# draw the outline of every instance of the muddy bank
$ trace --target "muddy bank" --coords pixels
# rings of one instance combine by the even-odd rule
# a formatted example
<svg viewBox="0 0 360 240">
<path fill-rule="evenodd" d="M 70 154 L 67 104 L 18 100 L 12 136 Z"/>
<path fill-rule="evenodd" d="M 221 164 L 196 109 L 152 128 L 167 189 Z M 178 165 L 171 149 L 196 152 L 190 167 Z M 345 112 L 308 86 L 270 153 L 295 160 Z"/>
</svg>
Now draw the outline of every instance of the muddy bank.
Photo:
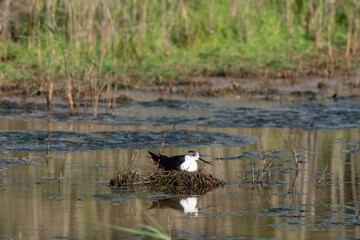
<svg viewBox="0 0 360 240">
<path fill-rule="evenodd" d="M 166 80 L 160 84 L 153 82 L 145 82 L 133 79 L 131 80 L 116 79 L 117 85 L 116 92 L 114 83 L 108 89 L 106 79 L 102 79 L 104 85 L 97 88 L 102 90 L 98 92 L 100 101 L 106 101 L 110 98 L 112 102 L 128 102 L 134 100 L 146 100 L 158 98 L 164 94 L 187 96 L 230 96 L 234 95 L 243 98 L 262 98 L 268 100 L 281 100 L 294 97 L 306 97 L 315 98 L 318 96 L 327 96 L 334 97 L 351 96 L 360 97 L 360 70 L 344 71 L 340 71 L 331 75 L 325 74 L 327 71 L 319 69 L 313 73 L 309 72 L 291 74 L 285 71 L 273 75 L 259 76 L 255 76 L 247 74 L 228 74 L 224 76 L 207 77 L 197 76 L 190 76 L 183 80 Z M 42 102 L 46 101 L 48 94 L 44 80 L 41 80 L 30 83 L 25 83 L 20 80 L 13 80 L 0 84 L 0 93 L 1 99 L 13 102 Z M 75 106 L 79 102 L 90 106 L 93 104 L 93 99 L 94 89 L 89 85 L 83 83 L 78 86 L 74 86 L 72 93 Z M 52 104 L 59 102 L 67 102 L 66 90 L 62 79 L 56 78 L 54 81 L 54 88 Z"/>
<path fill-rule="evenodd" d="M 181 83 L 160 87 L 158 91 L 161 93 L 167 92 L 193 95 L 212 96 L 218 96 L 237 95 L 246 98 L 256 98 L 260 96 L 265 96 L 267 100 L 279 100 L 275 96 L 287 97 L 285 96 L 296 97 L 305 97 L 316 98 L 316 96 L 329 96 L 333 97 L 346 96 L 360 96 L 360 71 L 355 71 L 351 74 L 340 74 L 331 78 L 318 76 L 307 77 L 303 76 L 271 78 L 267 77 L 249 78 L 237 78 L 231 77 L 223 78 L 215 77 L 209 78 L 195 77 Z"/>
</svg>

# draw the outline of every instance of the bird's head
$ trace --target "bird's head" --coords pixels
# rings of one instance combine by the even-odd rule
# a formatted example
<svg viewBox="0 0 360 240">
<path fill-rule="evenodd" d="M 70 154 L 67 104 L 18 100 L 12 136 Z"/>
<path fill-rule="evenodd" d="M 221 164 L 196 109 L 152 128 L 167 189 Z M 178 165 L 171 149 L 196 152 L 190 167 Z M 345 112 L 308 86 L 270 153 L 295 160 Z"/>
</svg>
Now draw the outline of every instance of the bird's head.
<svg viewBox="0 0 360 240">
<path fill-rule="evenodd" d="M 193 160 L 197 161 L 195 160 L 200 160 L 208 164 L 212 165 L 213 164 L 201 158 L 200 157 L 199 153 L 195 151 L 189 151 L 186 155 L 189 159 Z"/>
</svg>

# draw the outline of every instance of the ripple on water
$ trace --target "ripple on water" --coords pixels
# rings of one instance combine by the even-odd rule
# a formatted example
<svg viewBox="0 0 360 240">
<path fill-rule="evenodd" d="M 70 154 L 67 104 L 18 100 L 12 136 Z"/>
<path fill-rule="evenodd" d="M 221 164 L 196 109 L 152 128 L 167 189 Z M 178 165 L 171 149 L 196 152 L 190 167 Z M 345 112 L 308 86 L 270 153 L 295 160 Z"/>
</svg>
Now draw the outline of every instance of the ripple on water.
<svg viewBox="0 0 360 240">
<path fill-rule="evenodd" d="M 136 131 L 130 132 L 130 138 L 127 131 L 84 132 L 83 132 L 53 131 L 51 134 L 50 152 L 67 152 L 93 150 L 116 149 L 135 149 L 154 148 L 159 146 L 164 136 L 164 132 L 146 131 Z M 216 142 L 219 146 L 223 145 L 228 146 L 241 146 L 255 143 L 258 137 L 242 135 L 235 135 L 216 132 L 198 131 L 168 131 L 166 138 L 165 147 L 169 148 L 174 147 L 190 147 L 211 146 Z M 46 152 L 48 146 L 49 132 L 40 130 L 25 130 L 21 131 L 0 131 L 1 152 Z"/>
<path fill-rule="evenodd" d="M 296 128 L 309 129 L 333 129 L 356 128 L 360 128 L 360 98 L 350 98 L 345 101 L 312 101 L 300 104 L 288 104 L 276 105 L 264 107 L 262 102 L 254 102 L 250 103 L 234 101 L 227 103 L 220 100 L 216 102 L 209 101 L 209 99 L 195 100 L 166 100 L 144 101 L 134 101 L 127 103 L 119 104 L 115 115 L 105 114 L 103 110 L 99 110 L 99 114 L 96 119 L 92 117 L 90 110 L 83 115 L 84 109 L 79 109 L 80 114 L 70 116 L 67 105 L 57 105 L 51 113 L 48 112 L 45 104 L 35 104 L 27 106 L 17 105 L 9 103 L 0 103 L 0 116 L 17 116 L 25 113 L 27 117 L 38 119 L 42 119 L 51 114 L 53 121 L 80 122 L 121 125 L 172 126 L 170 125 L 193 126 L 224 127 L 240 127 L 244 128 L 265 127 L 289 127 L 291 122 Z M 98 109 L 105 109 L 105 106 L 100 104 Z"/>
</svg>

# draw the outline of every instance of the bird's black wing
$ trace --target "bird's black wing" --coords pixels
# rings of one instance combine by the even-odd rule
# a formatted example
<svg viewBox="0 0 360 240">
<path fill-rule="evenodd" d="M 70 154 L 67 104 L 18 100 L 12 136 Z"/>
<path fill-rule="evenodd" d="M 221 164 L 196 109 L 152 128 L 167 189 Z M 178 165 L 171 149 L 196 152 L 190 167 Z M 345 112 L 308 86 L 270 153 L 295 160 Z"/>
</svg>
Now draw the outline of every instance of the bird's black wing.
<svg viewBox="0 0 360 240">
<path fill-rule="evenodd" d="M 163 155 L 159 154 L 161 158 L 160 163 L 161 164 L 166 168 L 164 169 L 169 169 L 180 170 L 180 166 L 184 161 L 184 157 L 183 155 L 175 156 L 168 157 Z"/>
<path fill-rule="evenodd" d="M 166 170 L 178 170 L 180 169 L 180 165 L 184 162 L 184 156 L 175 156 L 169 157 L 161 154 L 157 155 L 149 151 L 149 153 L 154 161 L 156 163 L 161 167 L 165 169 Z"/>
</svg>

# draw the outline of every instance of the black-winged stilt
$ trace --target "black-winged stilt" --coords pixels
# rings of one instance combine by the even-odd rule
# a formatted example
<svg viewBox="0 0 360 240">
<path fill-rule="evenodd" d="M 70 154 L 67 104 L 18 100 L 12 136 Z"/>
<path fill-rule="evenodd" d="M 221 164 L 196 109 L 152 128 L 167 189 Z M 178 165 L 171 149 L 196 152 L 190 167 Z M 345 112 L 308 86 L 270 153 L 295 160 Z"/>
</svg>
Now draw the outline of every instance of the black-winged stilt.
<svg viewBox="0 0 360 240">
<path fill-rule="evenodd" d="M 150 161 L 154 164 L 165 169 L 166 170 L 182 170 L 192 172 L 197 170 L 198 169 L 197 160 L 200 160 L 211 165 L 213 164 L 201 158 L 200 157 L 198 152 L 193 151 L 189 151 L 187 154 L 183 155 L 171 156 L 169 157 L 161 154 L 157 155 L 149 151 L 149 153 L 151 156 Z"/>
</svg>

